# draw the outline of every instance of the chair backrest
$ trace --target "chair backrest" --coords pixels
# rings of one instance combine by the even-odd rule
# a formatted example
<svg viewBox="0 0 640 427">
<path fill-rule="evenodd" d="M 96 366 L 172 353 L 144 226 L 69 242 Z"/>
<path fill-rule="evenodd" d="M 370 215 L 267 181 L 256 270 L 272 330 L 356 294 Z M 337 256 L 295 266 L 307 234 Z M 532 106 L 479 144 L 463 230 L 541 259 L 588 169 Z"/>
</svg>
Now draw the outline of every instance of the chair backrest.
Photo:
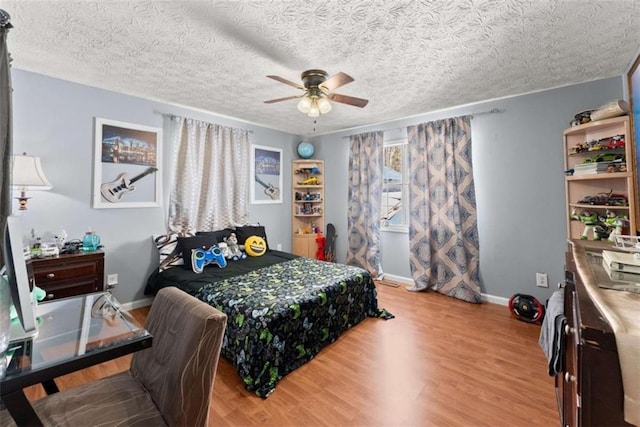
<svg viewBox="0 0 640 427">
<path fill-rule="evenodd" d="M 145 328 L 153 334 L 153 343 L 151 348 L 135 353 L 132 359 L 131 368 L 132 375 L 146 388 L 168 425 L 173 426 L 204 426 L 208 425 L 209 407 L 227 318 L 225 314 L 190 295 L 174 287 L 167 287 L 157 293 L 145 323 Z"/>
</svg>

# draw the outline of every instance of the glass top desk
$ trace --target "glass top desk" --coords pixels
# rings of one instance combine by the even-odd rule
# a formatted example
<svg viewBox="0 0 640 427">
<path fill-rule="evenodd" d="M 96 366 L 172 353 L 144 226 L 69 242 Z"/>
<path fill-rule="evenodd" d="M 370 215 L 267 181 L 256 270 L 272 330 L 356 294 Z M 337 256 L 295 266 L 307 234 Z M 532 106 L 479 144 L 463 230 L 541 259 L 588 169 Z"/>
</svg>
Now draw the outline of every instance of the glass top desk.
<svg viewBox="0 0 640 427">
<path fill-rule="evenodd" d="M 48 394 L 58 392 L 54 378 L 128 354 L 150 347 L 152 343 L 152 336 L 129 313 L 125 311 L 109 292 L 99 292 L 42 303 L 37 305 L 38 331 L 36 336 L 30 338 L 14 340 L 13 336 L 4 356 L 4 361 L 0 360 L 0 394 L 2 401 L 17 424 L 40 425 L 36 415 L 24 394 L 23 388 L 41 382 Z"/>
</svg>

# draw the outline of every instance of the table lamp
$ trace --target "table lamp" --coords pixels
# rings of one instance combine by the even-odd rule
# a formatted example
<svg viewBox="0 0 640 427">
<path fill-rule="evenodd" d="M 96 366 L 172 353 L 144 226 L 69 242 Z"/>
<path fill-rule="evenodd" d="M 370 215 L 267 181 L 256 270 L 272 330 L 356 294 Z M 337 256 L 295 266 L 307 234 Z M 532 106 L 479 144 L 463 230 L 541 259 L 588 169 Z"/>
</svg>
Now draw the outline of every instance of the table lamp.
<svg viewBox="0 0 640 427">
<path fill-rule="evenodd" d="M 42 168 L 40 158 L 33 156 L 29 156 L 24 153 L 21 155 L 12 155 L 12 186 L 17 187 L 21 194 L 17 198 L 19 202 L 19 210 L 26 210 L 28 197 L 26 195 L 27 190 L 49 190 L 53 187 L 44 174 Z"/>
</svg>

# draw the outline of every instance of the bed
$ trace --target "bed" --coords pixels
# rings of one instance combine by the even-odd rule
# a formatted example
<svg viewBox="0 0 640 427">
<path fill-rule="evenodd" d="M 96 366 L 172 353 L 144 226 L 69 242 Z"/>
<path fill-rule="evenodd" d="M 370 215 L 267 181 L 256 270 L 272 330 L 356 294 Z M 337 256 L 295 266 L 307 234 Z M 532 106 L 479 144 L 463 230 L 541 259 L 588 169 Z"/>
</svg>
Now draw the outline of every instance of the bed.
<svg viewBox="0 0 640 427">
<path fill-rule="evenodd" d="M 221 352 L 222 356 L 234 365 L 246 389 L 264 398 L 274 391 L 276 384 L 286 375 L 312 359 L 324 347 L 333 342 L 345 331 L 368 317 L 391 318 L 392 314 L 378 308 L 376 289 L 369 272 L 356 267 L 310 259 L 275 250 L 267 250 L 264 255 L 230 262 L 224 269 L 210 264 L 199 274 L 179 266 L 152 273 L 147 282 L 145 294 L 154 294 L 165 286 L 175 286 L 226 313 L 229 318 Z"/>
</svg>

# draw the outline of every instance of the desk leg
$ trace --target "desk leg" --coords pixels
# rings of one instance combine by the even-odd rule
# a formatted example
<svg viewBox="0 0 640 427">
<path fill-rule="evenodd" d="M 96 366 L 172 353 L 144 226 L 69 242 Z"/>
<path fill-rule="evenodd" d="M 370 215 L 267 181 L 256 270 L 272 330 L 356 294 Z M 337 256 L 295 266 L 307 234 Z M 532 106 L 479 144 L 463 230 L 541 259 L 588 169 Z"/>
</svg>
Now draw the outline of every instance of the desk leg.
<svg viewBox="0 0 640 427">
<path fill-rule="evenodd" d="M 17 391 L 3 395 L 2 399 L 8 411 L 18 426 L 35 426 L 40 427 L 44 426 L 21 389 Z"/>
<path fill-rule="evenodd" d="M 60 392 L 59 391 L 59 387 L 58 389 L 57 385 L 53 379 L 49 380 L 48 380 L 41 383 L 47 395 L 49 395 Z"/>
</svg>

